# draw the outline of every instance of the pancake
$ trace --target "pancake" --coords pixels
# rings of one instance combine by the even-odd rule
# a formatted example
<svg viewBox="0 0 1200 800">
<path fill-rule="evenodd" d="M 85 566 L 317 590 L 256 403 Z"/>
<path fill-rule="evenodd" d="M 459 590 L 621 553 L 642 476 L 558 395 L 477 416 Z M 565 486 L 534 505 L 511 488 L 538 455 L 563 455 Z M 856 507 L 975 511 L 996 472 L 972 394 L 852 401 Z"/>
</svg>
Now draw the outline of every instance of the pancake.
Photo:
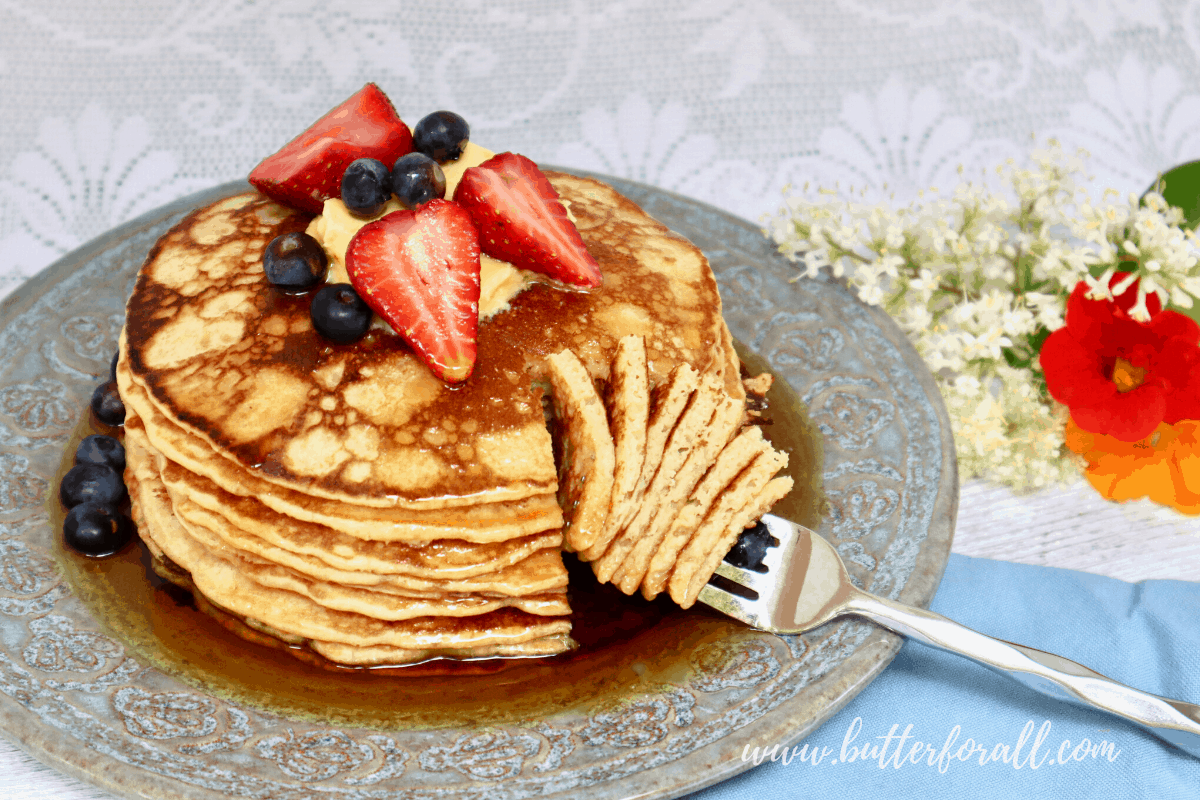
<svg viewBox="0 0 1200 800">
<path fill-rule="evenodd" d="M 467 649 L 408 649 L 378 645 L 358 647 L 331 642 L 309 641 L 308 646 L 314 651 L 330 661 L 340 664 L 358 666 L 377 666 L 416 662 L 439 656 L 459 658 L 493 658 L 534 657 L 554 655 L 571 648 L 571 639 L 565 634 L 543 636 L 526 642 L 480 646 Z"/>
<path fill-rule="evenodd" d="M 439 539 L 429 542 L 373 541 L 347 535 L 326 526 L 310 523 L 273 513 L 254 498 L 240 497 L 225 492 L 203 478 L 188 472 L 172 462 L 166 462 L 159 475 L 171 493 L 223 518 L 233 536 L 255 537 L 292 553 L 311 556 L 337 569 L 444 579 L 469 577 L 512 565 L 545 548 L 559 548 L 563 535 L 556 529 L 488 544 L 482 544 L 453 539 Z M 230 546 L 240 546 L 236 540 Z"/>
<path fill-rule="evenodd" d="M 595 561 L 596 575 L 631 593 L 651 578 L 688 591 L 737 523 L 780 488 L 761 468 L 740 484 L 739 474 L 757 455 L 773 465 L 769 450 L 755 444 L 745 462 L 724 452 L 742 439 L 746 397 L 712 273 L 700 251 L 599 181 L 548 173 L 604 276 L 604 286 L 582 292 L 500 265 L 489 266 L 513 292 L 480 319 L 476 371 L 463 385 L 446 386 L 378 319 L 365 338 L 349 346 L 330 343 L 313 330 L 306 296 L 287 295 L 268 285 L 260 263 L 265 246 L 279 234 L 306 229 L 346 239 L 345 220 L 307 217 L 249 192 L 192 213 L 159 240 L 140 272 L 128 305 L 116 373 L 126 407 L 127 475 L 136 523 L 159 571 L 194 592 L 198 605 L 236 633 L 320 663 L 377 666 L 441 657 L 473 658 L 553 654 L 572 648 L 563 548 Z"/>
<path fill-rule="evenodd" d="M 699 527 L 680 551 L 667 584 L 671 597 L 684 608 L 689 607 L 695 600 L 692 591 L 702 568 L 718 542 L 733 535 L 721 556 L 731 547 L 737 535 L 746 525 L 737 523 L 739 512 L 754 502 L 775 473 L 787 465 L 787 455 L 769 448 L 757 456 L 720 494 Z M 711 574 L 711 569 L 698 583 L 703 584 Z"/>
<path fill-rule="evenodd" d="M 720 399 L 720 387 L 710 375 L 706 377 L 688 399 L 687 405 L 670 433 L 658 466 L 639 502 L 634 516 L 594 565 L 597 575 L 614 576 L 636 544 L 645 538 L 649 523 L 678 482 L 679 472 L 711 423 L 713 414 Z"/>
<path fill-rule="evenodd" d="M 666 533 L 651 558 L 641 585 L 642 595 L 652 600 L 665 588 L 683 548 L 691 541 L 706 518 L 713 504 L 748 465 L 771 448 L 758 427 L 751 426 L 744 429 L 722 449 L 715 462 L 689 496 L 681 511 L 671 522 Z"/>
<path fill-rule="evenodd" d="M 614 582 L 627 594 L 632 594 L 641 583 L 649 567 L 650 560 L 664 537 L 669 526 L 679 515 L 690 494 L 707 471 L 715 462 L 724 446 L 737 432 L 745 417 L 742 406 L 729 398 L 716 398 L 716 407 L 711 418 L 700 432 L 696 444 L 688 453 L 685 462 L 675 474 L 673 483 L 668 491 L 664 491 L 660 502 L 647 516 L 649 520 L 644 526 L 632 528 L 637 533 L 635 542 L 614 574 Z"/>
<path fill-rule="evenodd" d="M 436 578 L 422 578 L 395 574 L 344 570 L 328 567 L 323 561 L 310 557 L 297 555 L 272 546 L 267 542 L 243 535 L 237 538 L 238 547 L 229 546 L 238 531 L 222 517 L 207 511 L 185 500 L 179 501 L 172 495 L 173 511 L 189 531 L 203 530 L 211 549 L 221 549 L 251 557 L 255 561 L 263 561 L 283 566 L 306 578 L 312 578 L 339 585 L 368 588 L 398 596 L 427 597 L 453 593 L 471 593 L 493 597 L 518 597 L 566 589 L 566 579 L 558 547 L 547 547 L 532 554 L 520 561 L 476 576 L 448 576 Z"/>
<path fill-rule="evenodd" d="M 624 335 L 643 336 L 652 380 L 659 380 L 682 362 L 723 377 L 732 395 L 742 394 L 736 360 L 730 360 L 715 281 L 702 254 L 606 186 L 595 181 L 550 173 L 555 188 L 568 200 L 586 245 L 601 266 L 605 285 L 585 293 L 538 282 L 511 300 L 509 310 L 480 325 L 476 371 L 466 385 L 451 388 L 438 381 L 399 337 L 375 330 L 354 346 L 333 346 L 312 329 L 306 298 L 284 295 L 269 286 L 259 265 L 266 243 L 281 233 L 305 228 L 310 219 L 254 194 L 239 195 L 192 214 L 158 242 L 141 271 L 128 305 L 125 335 L 131 379 L 173 424 L 211 445 L 215 452 L 268 483 L 348 504 L 413 509 L 439 509 L 517 500 L 553 492 L 557 483 L 552 447 L 542 414 L 541 397 L 549 354 L 571 348 L 594 378 L 607 379 L 613 350 Z"/>
<path fill-rule="evenodd" d="M 598 582 L 611 582 L 628 595 L 639 590 L 650 600 L 666 586 L 672 599 L 684 608 L 690 607 L 738 536 L 792 488 L 792 477 L 774 477 L 788 462 L 787 454 L 774 450 L 751 419 L 744 404 L 725 395 L 721 379 L 711 373 L 698 378 L 686 364 L 676 368 L 666 382 L 652 392 L 650 415 L 645 420 L 645 448 L 632 454 L 613 447 L 618 462 L 602 475 L 594 452 L 600 442 L 612 447 L 604 420 L 631 419 L 620 406 L 625 394 L 619 390 L 606 392 L 608 409 L 595 409 L 600 401 L 574 355 L 567 350 L 552 358 L 555 399 L 565 459 L 575 458 L 582 466 L 576 473 L 572 462 L 563 473 L 569 482 L 564 499 L 574 506 L 565 513 L 604 520 L 604 504 L 586 494 L 588 486 L 599 486 L 602 495 L 612 488 L 611 474 L 631 471 L 620 459 L 628 456 L 641 465 L 636 487 L 644 487 L 633 504 L 632 518 L 609 543 L 593 537 L 591 547 L 577 547 L 581 560 L 590 561 Z M 616 362 L 628 356 L 628 352 L 617 351 Z M 615 508 L 619 500 L 613 495 L 608 502 Z"/>
<path fill-rule="evenodd" d="M 353 612 L 379 620 L 398 620 L 438 616 L 462 617 L 510 607 L 541 616 L 562 616 L 570 613 L 564 592 L 516 596 L 432 586 L 425 592 L 396 591 L 386 586 L 368 586 L 320 580 L 269 560 L 252 556 L 240 551 L 223 549 L 219 539 L 185 511 L 175 514 L 184 531 L 195 543 L 211 552 L 217 552 L 248 580 L 263 587 L 284 590 L 301 595 L 328 609 Z"/>
<path fill-rule="evenodd" d="M 570 622 L 565 618 L 544 617 L 509 608 L 464 617 L 428 616 L 402 620 L 381 620 L 358 613 L 328 609 L 297 593 L 260 585 L 246 577 L 236 564 L 191 539 L 173 513 L 165 488 L 156 482 L 145 461 L 135 462 L 130 489 L 136 494 L 141 523 L 140 534 L 153 542 L 157 550 L 189 575 L 197 590 L 210 602 L 251 624 L 255 621 L 274 630 L 279 638 L 294 642 L 311 640 L 335 642 L 356 647 L 382 646 L 421 651 L 452 649 L 463 653 L 477 647 L 519 643 L 568 633 Z"/>
<path fill-rule="evenodd" d="M 565 350 L 548 358 L 555 415 L 559 429 L 560 457 L 559 501 L 565 516 L 564 539 L 568 551 L 585 550 L 594 545 L 603 532 L 611 504 L 615 469 L 615 449 L 608 427 L 605 409 L 590 376 L 573 352 Z"/>
<path fill-rule="evenodd" d="M 255 497 L 273 511 L 292 518 L 326 525 L 349 535 L 376 541 L 422 541 L 455 537 L 473 541 L 493 541 L 562 526 L 561 511 L 552 493 L 512 502 L 442 509 L 383 508 L 345 504 L 283 488 L 261 479 L 252 469 L 241 469 L 233 462 L 220 456 L 205 442 L 171 423 L 132 381 L 123 362 L 119 360 L 117 374 L 119 388 L 128 410 L 140 419 L 146 436 L 156 449 L 188 471 L 203 476 L 219 487 L 235 495 Z"/>
<path fill-rule="evenodd" d="M 547 544 L 510 563 L 498 559 L 487 565 L 486 571 L 472 575 L 461 575 L 452 570 L 428 572 L 417 576 L 389 570 L 390 564 L 381 570 L 355 569 L 355 565 L 330 565 L 335 559 L 331 553 L 311 554 L 294 552 L 267 539 L 254 536 L 219 514 L 204 508 L 175 492 L 161 475 L 174 467 L 145 447 L 137 428 L 133 426 L 127 433 L 127 454 L 131 464 L 130 470 L 136 473 L 136 466 L 146 460 L 153 469 L 157 460 L 159 466 L 153 474 L 155 485 L 161 483 L 166 490 L 175 516 L 194 535 L 199 529 L 205 533 L 208 549 L 237 553 L 243 556 L 280 565 L 306 576 L 341 585 L 367 587 L 397 595 L 413 597 L 429 597 L 449 593 L 476 593 L 493 596 L 518 596 L 566 589 L 566 579 L 557 542 L 561 537 L 556 530 Z"/>
<path fill-rule="evenodd" d="M 614 358 L 607 390 L 606 402 L 608 413 L 609 427 L 614 444 L 615 469 L 610 513 L 601 538 L 593 545 L 599 553 L 605 550 L 619 531 L 616 521 L 627 519 L 632 513 L 635 489 L 643 466 L 649 415 L 650 395 L 645 346 L 641 337 L 629 336 L 621 340 Z"/>
<path fill-rule="evenodd" d="M 689 555 L 686 550 L 673 571 L 671 579 L 671 596 L 682 608 L 689 608 L 695 603 L 702 589 L 744 529 L 751 527 L 779 501 L 789 493 L 793 485 L 791 477 L 775 477 L 748 496 L 743 504 L 735 510 L 730 519 L 698 534 L 693 539 L 699 559 L 690 563 L 683 560 Z M 680 568 L 685 562 L 688 568 Z"/>
<path fill-rule="evenodd" d="M 670 434 L 698 384 L 699 374 L 687 364 L 681 364 L 674 369 L 667 379 L 651 393 L 651 406 L 653 410 L 649 418 L 638 481 L 631 494 L 626 513 L 627 518 L 637 512 L 645 498 L 645 494 L 658 470 Z M 613 537 L 609 537 L 609 547 L 594 546 L 583 553 L 584 559 L 598 563 L 597 577 L 603 582 L 607 582 L 620 562 L 617 558 L 602 562 L 596 560 L 606 555 L 609 548 L 617 545 Z M 628 519 L 614 519 L 610 524 L 616 532 L 623 529 Z"/>
</svg>

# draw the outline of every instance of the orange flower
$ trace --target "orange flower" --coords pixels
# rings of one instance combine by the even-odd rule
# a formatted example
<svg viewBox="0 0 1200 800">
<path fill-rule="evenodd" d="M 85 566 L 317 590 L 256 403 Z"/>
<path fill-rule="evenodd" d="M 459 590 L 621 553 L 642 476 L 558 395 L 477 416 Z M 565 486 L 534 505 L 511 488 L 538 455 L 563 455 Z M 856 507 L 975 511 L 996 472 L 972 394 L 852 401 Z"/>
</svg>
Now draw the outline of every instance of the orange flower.
<svg viewBox="0 0 1200 800">
<path fill-rule="evenodd" d="M 1109 500 L 1120 501 L 1149 497 L 1152 501 L 1173 507 L 1186 514 L 1200 515 L 1200 421 L 1184 420 L 1171 425 L 1162 423 L 1146 438 L 1131 443 L 1109 435 L 1093 433 L 1080 428 L 1072 418 L 1066 424 L 1065 443 L 1070 450 L 1082 456 L 1087 462 L 1086 477 L 1096 490 Z"/>
</svg>

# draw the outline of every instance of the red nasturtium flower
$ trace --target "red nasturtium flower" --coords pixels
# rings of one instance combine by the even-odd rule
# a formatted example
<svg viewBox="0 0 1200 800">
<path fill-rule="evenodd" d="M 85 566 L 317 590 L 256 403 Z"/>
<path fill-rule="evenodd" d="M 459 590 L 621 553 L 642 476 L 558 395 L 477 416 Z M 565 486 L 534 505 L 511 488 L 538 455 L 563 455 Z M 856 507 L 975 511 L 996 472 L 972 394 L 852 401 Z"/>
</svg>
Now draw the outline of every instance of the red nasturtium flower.
<svg viewBox="0 0 1200 800">
<path fill-rule="evenodd" d="M 1156 296 L 1147 296 L 1148 322 L 1135 321 L 1128 313 L 1137 295 L 1136 283 L 1112 301 L 1087 299 L 1087 283 L 1079 282 L 1068 299 L 1066 313 L 1066 326 L 1053 332 L 1045 342 L 1039 356 L 1050 395 L 1070 408 L 1071 416 L 1080 429 L 1133 443 L 1151 435 L 1161 423 L 1173 424 L 1185 420 L 1200 420 L 1200 325 L 1183 314 L 1162 308 Z M 1116 273 L 1110 286 L 1128 277 L 1126 273 Z"/>
</svg>

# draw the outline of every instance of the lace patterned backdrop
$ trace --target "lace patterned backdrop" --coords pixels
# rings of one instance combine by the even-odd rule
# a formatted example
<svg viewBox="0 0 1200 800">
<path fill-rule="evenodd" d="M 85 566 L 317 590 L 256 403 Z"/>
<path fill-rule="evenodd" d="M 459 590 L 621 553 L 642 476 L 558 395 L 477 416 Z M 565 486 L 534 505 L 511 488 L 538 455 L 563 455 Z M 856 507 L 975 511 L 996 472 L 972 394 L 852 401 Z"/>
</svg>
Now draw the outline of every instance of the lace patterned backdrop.
<svg viewBox="0 0 1200 800">
<path fill-rule="evenodd" d="M 79 244 L 174 197 L 245 175 L 255 163 L 368 80 L 381 84 L 407 121 L 444 106 L 468 118 L 476 140 L 496 150 L 513 149 L 543 161 L 619 175 L 683 193 L 752 219 L 777 209 L 783 186 L 838 182 L 902 199 L 929 185 L 953 186 L 958 166 L 981 167 L 1027 152 L 1031 135 L 1055 137 L 1091 151 L 1097 185 L 1140 191 L 1163 168 L 1200 154 L 1200 2 L 1007 0 L 1003 2 L 859 0 L 799 4 L 776 0 L 678 0 L 674 2 L 484 2 L 381 4 L 360 2 L 93 2 L 6 0 L 0 3 L 0 75 L 5 113 L 0 118 L 0 264 L 6 291 Z"/>
<path fill-rule="evenodd" d="M 617 175 L 679 192 L 753 220 L 778 209 L 785 186 L 839 185 L 902 202 L 929 185 L 951 188 L 961 164 L 972 174 L 1009 157 L 1021 159 L 1037 136 L 1088 149 L 1096 187 L 1141 192 L 1161 169 L 1200 156 L 1200 0 L 828 0 L 819 4 L 768 0 L 631 0 L 592 3 L 563 0 L 461 0 L 455 3 L 312 2 L 0 0 L 0 296 L 61 256 L 107 230 L 181 195 L 245 176 L 254 165 L 368 80 L 380 84 L 410 124 L 432 109 L 455 109 L 471 122 L 473 139 L 496 151 L 514 149 L 540 161 Z M 1022 499 L 981 482 L 964 486 L 957 551 L 1088 569 L 1127 578 L 1200 577 L 1196 522 L 1145 505 L 1107 506 L 1082 485 Z M 0 797 L 99 797 L 95 791 L 52 774 L 0 741 Z"/>
</svg>

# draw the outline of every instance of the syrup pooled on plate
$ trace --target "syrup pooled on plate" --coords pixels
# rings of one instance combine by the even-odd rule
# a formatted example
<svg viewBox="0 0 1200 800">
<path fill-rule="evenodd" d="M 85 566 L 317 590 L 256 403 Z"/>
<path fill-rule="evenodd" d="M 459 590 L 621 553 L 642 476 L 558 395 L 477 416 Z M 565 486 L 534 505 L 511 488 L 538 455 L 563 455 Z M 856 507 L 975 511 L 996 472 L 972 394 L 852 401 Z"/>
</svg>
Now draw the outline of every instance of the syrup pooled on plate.
<svg viewBox="0 0 1200 800">
<path fill-rule="evenodd" d="M 58 547 L 59 563 L 74 591 L 95 618 L 133 657 L 203 692 L 283 717 L 316 720 L 335 726 L 390 729 L 478 726 L 541 718 L 576 706 L 589 706 L 687 678 L 694 652 L 705 644 L 737 634 L 743 626 L 700 605 L 684 612 L 663 595 L 652 603 L 596 582 L 590 568 L 568 555 L 572 634 L 580 647 L 553 657 L 467 660 L 436 659 L 402 667 L 354 669 L 314 665 L 273 647 L 245 640 L 199 609 L 191 594 L 154 573 L 146 547 L 137 542 L 108 559 L 88 559 Z M 816 528 L 822 515 L 820 436 L 795 392 L 783 380 L 776 380 L 767 397 L 764 432 L 776 448 L 790 453 L 788 472 L 795 480 L 795 488 L 772 512 Z M 58 478 L 68 470 L 77 443 L 93 432 L 113 433 L 88 421 L 82 424 L 67 445 Z M 64 514 L 56 496 L 48 500 L 52 527 L 60 531 Z M 751 375 L 766 370 L 762 359 L 738 349 Z"/>
</svg>

